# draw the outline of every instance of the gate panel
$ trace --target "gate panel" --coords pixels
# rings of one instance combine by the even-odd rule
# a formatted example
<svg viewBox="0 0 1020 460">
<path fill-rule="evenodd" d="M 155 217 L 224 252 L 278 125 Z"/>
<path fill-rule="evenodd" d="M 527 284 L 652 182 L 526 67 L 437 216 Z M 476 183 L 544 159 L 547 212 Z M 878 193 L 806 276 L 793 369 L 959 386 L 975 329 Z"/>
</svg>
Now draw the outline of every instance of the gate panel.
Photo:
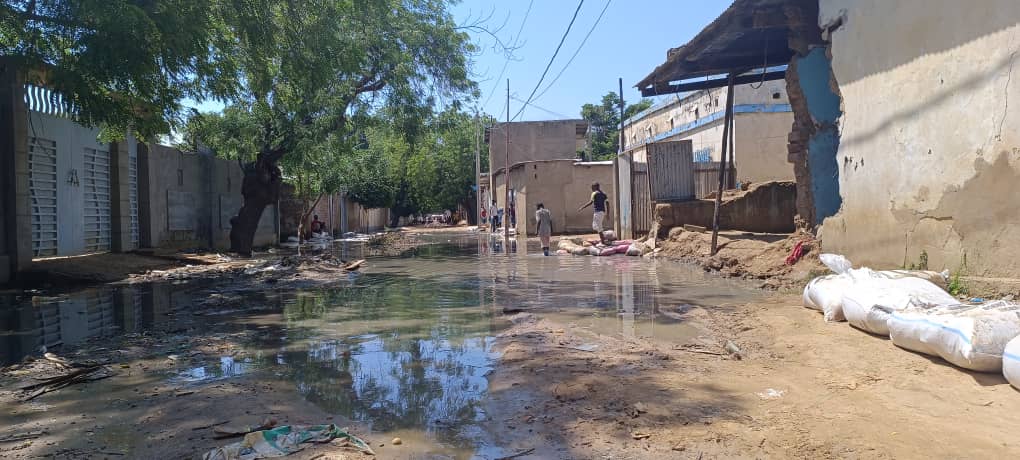
<svg viewBox="0 0 1020 460">
<path fill-rule="evenodd" d="M 689 139 L 684 141 L 677 141 L 659 142 L 648 144 L 648 164 L 652 198 L 655 202 L 685 201 L 695 199 L 694 167 L 692 143 Z"/>
<path fill-rule="evenodd" d="M 57 256 L 58 233 L 57 216 L 57 158 L 56 141 L 34 137 L 29 138 L 29 188 L 31 203 L 32 247 L 33 257 Z"/>
<path fill-rule="evenodd" d="M 649 191 L 649 184 L 647 171 L 638 170 L 638 166 L 646 167 L 645 163 L 636 163 L 633 177 L 634 185 L 634 203 L 632 208 L 634 219 L 634 226 L 635 236 L 637 237 L 646 235 L 651 229 L 653 204 Z"/>
<path fill-rule="evenodd" d="M 84 203 L 83 212 L 84 248 L 86 253 L 110 251 L 112 222 L 111 215 L 111 189 L 110 156 L 109 151 L 90 148 L 84 148 L 84 167 L 82 181 Z"/>
</svg>

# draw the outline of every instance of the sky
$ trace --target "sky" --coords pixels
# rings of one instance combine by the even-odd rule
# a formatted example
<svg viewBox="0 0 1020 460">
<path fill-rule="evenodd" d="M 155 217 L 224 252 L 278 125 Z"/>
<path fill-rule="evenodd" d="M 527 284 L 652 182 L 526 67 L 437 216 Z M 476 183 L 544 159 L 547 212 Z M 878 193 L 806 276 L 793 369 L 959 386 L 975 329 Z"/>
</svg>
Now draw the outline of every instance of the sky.
<svg viewBox="0 0 1020 460">
<path fill-rule="evenodd" d="M 580 117 L 580 107 L 586 103 L 598 103 L 608 91 L 618 91 L 618 78 L 623 78 L 625 102 L 634 102 L 641 97 L 634 85 L 665 61 L 667 50 L 684 44 L 722 13 L 732 3 L 727 0 L 609 0 L 609 6 L 578 54 L 550 89 L 525 108 L 518 120 L 541 120 Z M 481 49 L 479 55 L 473 57 L 473 72 L 482 92 L 482 110 L 502 120 L 506 117 L 506 79 L 510 78 L 511 118 L 521 110 L 522 102 L 514 99 L 527 100 L 550 60 L 574 13 L 580 0 L 535 0 L 521 30 L 530 0 L 466 0 L 454 7 L 454 16 L 462 25 L 479 16 L 489 17 L 490 28 L 498 28 L 506 21 L 498 35 L 505 42 L 514 42 L 520 29 L 519 45 L 502 78 L 497 82 L 506 59 L 502 51 L 492 49 L 495 40 L 483 33 L 472 34 Z M 576 20 L 536 96 L 560 73 L 606 6 L 606 0 L 584 0 Z"/>
<path fill-rule="evenodd" d="M 506 43 L 517 45 L 509 62 L 503 50 L 494 48 L 497 41 L 484 32 L 471 32 L 472 37 L 479 50 L 472 58 L 472 72 L 481 92 L 480 109 L 502 120 L 506 117 L 506 80 L 510 79 L 511 117 L 519 121 L 580 118 L 580 107 L 586 103 L 598 103 L 608 91 L 618 91 L 618 78 L 623 78 L 625 102 L 631 103 L 641 97 L 634 85 L 665 60 L 668 49 L 684 44 L 723 12 L 730 4 L 730 0 L 608 0 L 588 0 L 465 0 L 453 7 L 454 18 L 462 25 L 479 22 Z M 578 5 L 583 1 L 577 18 L 530 105 L 521 111 L 523 103 L 535 88 L 559 43 Z M 216 102 L 196 103 L 190 101 L 185 104 L 203 111 L 219 111 L 223 105 Z M 592 35 L 579 47 L 590 29 Z M 596 24 L 597 19 L 605 7 L 605 12 Z M 576 51 L 576 57 L 566 66 Z"/>
</svg>

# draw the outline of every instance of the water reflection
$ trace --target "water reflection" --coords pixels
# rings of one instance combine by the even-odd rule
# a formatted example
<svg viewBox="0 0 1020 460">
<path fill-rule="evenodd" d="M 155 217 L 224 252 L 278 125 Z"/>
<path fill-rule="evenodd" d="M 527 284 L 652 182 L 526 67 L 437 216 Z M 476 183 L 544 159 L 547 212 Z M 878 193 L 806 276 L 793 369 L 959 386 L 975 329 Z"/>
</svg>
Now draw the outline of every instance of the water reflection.
<svg viewBox="0 0 1020 460">
<path fill-rule="evenodd" d="M 55 296 L 35 295 L 0 295 L 0 364 L 8 364 L 19 361 L 26 355 L 39 354 L 45 351 L 59 351 L 64 347 L 77 345 L 89 339 L 109 337 L 122 332 L 134 332 L 150 329 L 175 330 L 173 311 L 193 306 L 194 291 L 201 286 L 163 283 L 93 288 Z"/>
</svg>

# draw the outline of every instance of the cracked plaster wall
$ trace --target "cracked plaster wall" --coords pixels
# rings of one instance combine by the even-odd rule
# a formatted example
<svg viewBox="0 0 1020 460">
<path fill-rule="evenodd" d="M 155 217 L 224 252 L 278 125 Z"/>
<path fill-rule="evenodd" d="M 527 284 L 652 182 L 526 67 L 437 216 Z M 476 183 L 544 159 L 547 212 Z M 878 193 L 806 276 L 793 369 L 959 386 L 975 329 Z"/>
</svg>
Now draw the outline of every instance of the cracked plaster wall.
<svg viewBox="0 0 1020 460">
<path fill-rule="evenodd" d="M 1020 79 L 1013 76 L 1020 38 L 1020 9 L 1014 0 L 985 0 L 980 7 L 952 0 L 821 0 L 819 24 L 824 27 L 842 17 L 843 23 L 831 36 L 832 68 L 843 98 L 844 110 L 838 155 L 840 193 L 843 201 L 838 215 L 825 219 L 819 233 L 825 251 L 847 254 L 855 263 L 888 268 L 917 261 L 922 250 L 928 253 L 929 268 L 957 270 L 966 262 L 966 275 L 997 277 L 1020 277 L 1020 113 Z"/>
</svg>

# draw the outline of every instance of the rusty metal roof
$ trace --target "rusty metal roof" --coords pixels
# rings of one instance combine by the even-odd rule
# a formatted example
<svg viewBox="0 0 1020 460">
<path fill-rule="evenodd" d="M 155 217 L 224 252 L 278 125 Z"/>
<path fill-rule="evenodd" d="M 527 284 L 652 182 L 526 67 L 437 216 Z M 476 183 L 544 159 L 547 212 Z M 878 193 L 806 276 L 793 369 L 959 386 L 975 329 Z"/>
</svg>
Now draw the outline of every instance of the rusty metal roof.
<svg viewBox="0 0 1020 460">
<path fill-rule="evenodd" d="M 715 76 L 732 72 L 743 73 L 749 70 L 788 64 L 794 54 L 790 44 L 791 37 L 803 36 L 817 29 L 818 0 L 735 0 L 732 5 L 688 43 L 668 51 L 666 60 L 636 85 L 644 96 L 677 92 L 678 86 L 670 83 L 702 77 Z M 725 86 L 724 78 L 718 85 Z"/>
</svg>

